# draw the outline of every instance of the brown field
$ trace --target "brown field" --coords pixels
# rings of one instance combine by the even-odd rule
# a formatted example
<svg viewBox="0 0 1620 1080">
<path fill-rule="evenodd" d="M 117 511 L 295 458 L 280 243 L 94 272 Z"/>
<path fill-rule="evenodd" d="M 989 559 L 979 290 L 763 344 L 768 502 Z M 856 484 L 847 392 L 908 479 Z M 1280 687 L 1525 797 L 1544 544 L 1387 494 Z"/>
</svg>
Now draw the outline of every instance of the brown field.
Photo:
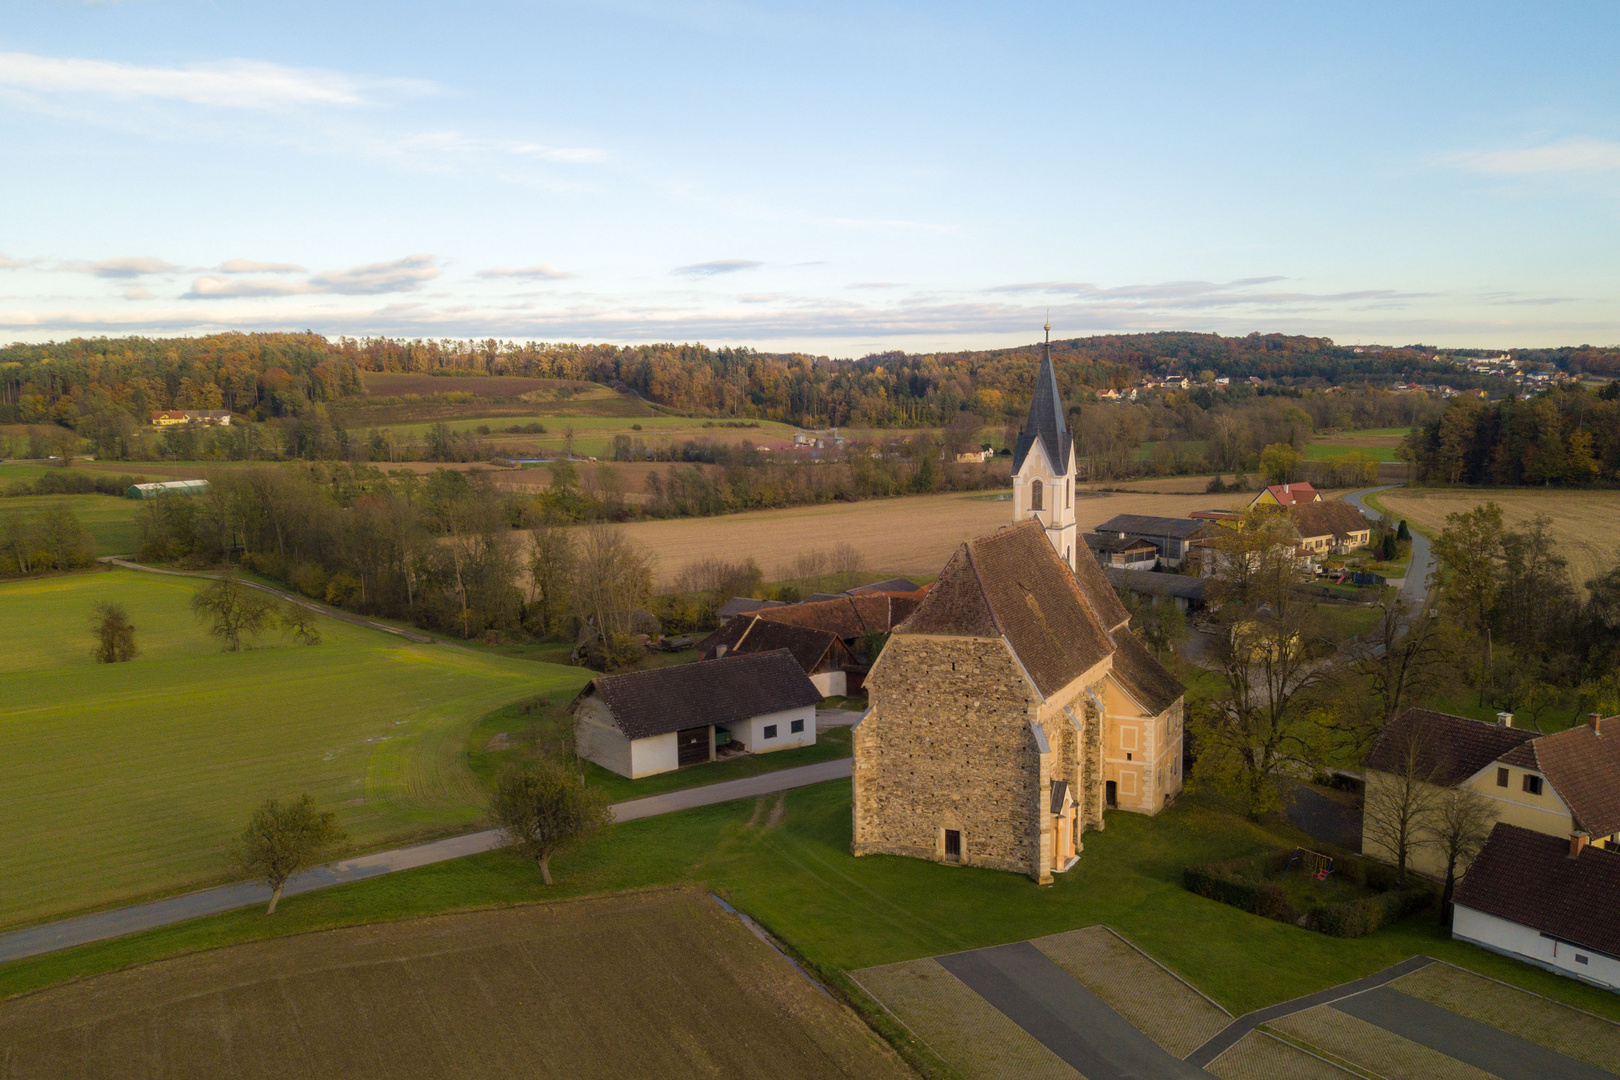
<svg viewBox="0 0 1620 1080">
<path fill-rule="evenodd" d="M 0 1004 L 0 1073 L 10 1076 L 209 1078 L 396 1077 L 421 1080 L 526 1077 L 631 1080 L 689 1076 L 819 1080 L 826 1077 L 899 1078 L 913 1075 L 875 1035 L 704 894 L 664 892 L 372 925 L 270 940 L 200 953 L 72 983 Z"/>
<path fill-rule="evenodd" d="M 1495 502 L 1503 510 L 1504 520 L 1510 527 L 1543 512 L 1552 520 L 1551 531 L 1557 541 L 1559 553 L 1568 559 L 1571 577 L 1584 594 L 1584 581 L 1613 567 L 1620 552 L 1620 539 L 1616 538 L 1615 523 L 1620 521 L 1620 491 L 1569 491 L 1542 489 L 1402 489 L 1381 493 L 1377 498 L 1390 512 L 1435 535 L 1444 528 L 1447 513 L 1464 512 L 1487 502 Z"/>
<path fill-rule="evenodd" d="M 454 392 L 467 393 L 489 398 L 516 397 L 535 391 L 552 391 L 565 386 L 575 390 L 600 390 L 599 384 L 584 381 L 508 376 L 438 376 L 418 373 L 362 372 L 362 380 L 366 393 L 373 396 L 429 395 Z"/>
<path fill-rule="evenodd" d="M 623 527 L 632 539 L 650 548 L 658 559 L 655 574 L 659 587 L 666 587 L 685 565 L 712 556 L 736 562 L 753 556 L 769 578 L 783 576 L 776 571 L 801 553 L 830 550 L 839 543 L 851 543 L 863 554 L 866 570 L 933 578 L 963 540 L 988 533 L 1011 522 L 1010 492 L 996 497 L 977 493 L 915 496 L 791 508 L 707 518 L 633 522 Z M 1108 494 L 1076 500 L 1076 517 L 1082 533 L 1116 514 L 1129 513 L 1180 517 L 1195 509 L 1233 507 L 1234 495 Z"/>
</svg>

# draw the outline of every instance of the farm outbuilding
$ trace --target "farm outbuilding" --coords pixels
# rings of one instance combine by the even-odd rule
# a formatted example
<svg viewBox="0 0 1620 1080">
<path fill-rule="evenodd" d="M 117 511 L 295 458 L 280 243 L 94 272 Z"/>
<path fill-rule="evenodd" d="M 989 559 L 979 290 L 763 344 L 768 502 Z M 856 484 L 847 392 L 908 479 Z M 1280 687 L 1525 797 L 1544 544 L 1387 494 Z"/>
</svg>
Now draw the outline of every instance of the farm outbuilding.
<svg viewBox="0 0 1620 1080">
<path fill-rule="evenodd" d="M 717 659 L 762 653 L 782 649 L 790 651 L 823 696 L 842 696 L 848 692 L 848 671 L 861 667 L 842 640 L 830 632 L 809 627 L 774 622 L 750 613 L 733 617 L 697 645 L 704 659 Z"/>
<path fill-rule="evenodd" d="M 166 495 L 196 495 L 209 489 L 209 481 L 197 479 L 135 484 L 126 490 L 126 497 L 133 499 L 148 499 Z"/>
<path fill-rule="evenodd" d="M 596 678 L 586 685 L 572 705 L 578 754 L 602 767 L 632 779 L 714 760 L 718 746 L 735 743 L 748 752 L 761 753 L 813 744 L 816 738 L 815 707 L 823 697 L 790 651 L 781 650 Z"/>
</svg>

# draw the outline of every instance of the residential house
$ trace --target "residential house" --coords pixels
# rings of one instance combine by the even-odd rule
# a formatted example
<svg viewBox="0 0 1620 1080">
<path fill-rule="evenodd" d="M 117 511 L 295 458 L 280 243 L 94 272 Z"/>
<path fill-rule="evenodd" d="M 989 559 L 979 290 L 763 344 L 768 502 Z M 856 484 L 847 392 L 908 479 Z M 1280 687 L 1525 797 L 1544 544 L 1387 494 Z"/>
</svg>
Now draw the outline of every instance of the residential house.
<svg viewBox="0 0 1620 1080">
<path fill-rule="evenodd" d="M 1112 534 L 1090 533 L 1081 537 L 1098 562 L 1104 566 L 1140 570 L 1151 570 L 1160 559 L 1159 549 L 1146 540 L 1128 537 L 1125 533 Z"/>
<path fill-rule="evenodd" d="M 1287 511 L 1292 525 L 1299 536 L 1301 548 L 1310 557 L 1331 554 L 1343 554 L 1367 545 L 1370 539 L 1371 525 L 1365 516 L 1348 502 L 1334 500 L 1303 502 L 1289 505 Z"/>
<path fill-rule="evenodd" d="M 1128 514 L 1119 514 L 1096 526 L 1094 531 L 1100 535 L 1118 535 L 1147 541 L 1154 546 L 1161 561 L 1172 567 L 1178 567 L 1187 556 L 1195 541 L 1207 533 L 1208 523 L 1197 519 Z"/>
<path fill-rule="evenodd" d="M 845 695 L 848 691 L 848 672 L 852 669 L 864 669 L 841 639 L 825 630 L 770 621 L 755 613 L 734 616 L 697 645 L 703 660 L 748 655 L 785 649 L 791 653 L 824 697 Z"/>
<path fill-rule="evenodd" d="M 1094 561 L 1084 558 L 1072 569 L 1053 545 L 1045 520 L 1027 519 L 960 546 L 914 613 L 897 627 L 866 680 L 871 706 L 853 730 L 853 853 L 881 853 L 1012 871 L 1046 882 L 1076 864 L 1085 828 L 1102 828 L 1109 806 L 1153 815 L 1181 790 L 1183 687 L 1129 631 L 1129 615 Z"/>
<path fill-rule="evenodd" d="M 975 449 L 958 452 L 954 457 L 955 462 L 960 464 L 971 463 L 983 463 L 994 456 L 994 449 L 988 444 L 983 444 Z"/>
<path fill-rule="evenodd" d="M 1321 501 L 1321 496 L 1311 484 L 1305 482 L 1271 485 L 1261 490 L 1250 503 L 1251 507 L 1258 505 L 1274 505 L 1284 507 L 1291 507 L 1299 504 Z"/>
<path fill-rule="evenodd" d="M 790 651 L 782 650 L 600 677 L 591 680 L 572 703 L 577 754 L 622 776 L 637 778 L 714 760 L 717 746 L 734 743 L 755 754 L 815 743 L 815 707 L 823 697 Z"/>
<path fill-rule="evenodd" d="M 151 413 L 151 424 L 156 427 L 168 427 L 187 424 L 187 414 L 180 410 L 164 410 Z"/>
<path fill-rule="evenodd" d="M 1595 848 L 1581 832 L 1567 838 L 1500 822 L 1457 886 L 1452 931 L 1452 937 L 1613 991 L 1620 989 L 1620 852 Z"/>
<path fill-rule="evenodd" d="M 1598 719 L 1553 734 L 1541 735 L 1513 727 L 1511 715 L 1503 713 L 1498 724 L 1419 709 L 1408 709 L 1386 724 L 1365 760 L 1368 799 L 1380 785 L 1402 784 L 1409 756 L 1423 782 L 1444 788 L 1465 787 L 1490 800 L 1502 822 L 1561 838 L 1582 831 L 1598 846 L 1620 850 L 1620 718 Z M 1445 868 L 1439 851 L 1419 846 L 1410 863 L 1420 872 L 1439 876 Z M 1363 852 L 1392 861 L 1392 853 L 1364 829 Z"/>
</svg>

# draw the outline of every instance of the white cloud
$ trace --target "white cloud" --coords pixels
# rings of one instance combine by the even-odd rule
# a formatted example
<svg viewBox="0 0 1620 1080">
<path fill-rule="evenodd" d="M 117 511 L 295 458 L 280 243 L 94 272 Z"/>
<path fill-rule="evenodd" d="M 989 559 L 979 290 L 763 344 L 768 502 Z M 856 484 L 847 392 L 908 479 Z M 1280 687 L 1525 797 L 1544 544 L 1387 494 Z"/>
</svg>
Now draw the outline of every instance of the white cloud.
<svg viewBox="0 0 1620 1080">
<path fill-rule="evenodd" d="M 1620 170 L 1620 142 L 1592 139 L 1574 139 L 1535 147 L 1479 152 L 1457 155 L 1450 159 L 1453 164 L 1470 171 L 1492 174 L 1519 175 L 1554 173 L 1594 173 Z"/>
<path fill-rule="evenodd" d="M 219 272 L 229 274 L 262 273 L 280 273 L 284 272 L 299 273 L 307 272 L 305 267 L 296 264 L 271 262 L 237 258 L 226 261 L 215 268 Z"/>
<path fill-rule="evenodd" d="M 0 252 L 0 269 L 10 269 L 19 268 L 30 265 L 30 261 L 11 258 Z"/>
<path fill-rule="evenodd" d="M 124 290 L 124 297 L 129 300 L 136 301 L 150 299 L 153 295 L 152 291 L 143 286 L 130 286 Z"/>
<path fill-rule="evenodd" d="M 43 94 L 94 94 L 117 97 L 174 100 L 200 105 L 252 109 L 269 109 L 296 106 L 358 106 L 374 104 L 385 97 L 416 96 L 437 92 L 435 84 L 417 79 L 362 79 L 336 72 L 294 68 L 262 61 L 235 59 L 174 67 L 151 66 L 91 59 L 49 57 L 23 53 L 0 53 L 0 86 Z"/>
<path fill-rule="evenodd" d="M 125 279 L 152 274 L 176 273 L 184 268 L 155 257 L 138 257 L 132 256 L 107 259 L 91 262 L 80 261 L 61 264 L 59 269 L 89 273 L 102 278 Z"/>
<path fill-rule="evenodd" d="M 477 276 L 484 278 L 508 278 L 558 280 L 574 277 L 572 273 L 560 269 L 549 263 L 540 263 L 528 267 L 514 268 L 496 267 L 480 271 Z"/>
<path fill-rule="evenodd" d="M 350 295 L 363 295 L 411 290 L 439 275 L 436 258 L 432 255 L 416 254 L 392 262 L 374 263 L 339 271 L 333 271 L 313 277 L 310 281 L 319 291 Z"/>
<path fill-rule="evenodd" d="M 673 269 L 672 274 L 688 276 L 710 276 L 755 269 L 764 264 L 758 261 L 739 259 L 728 259 L 688 265 Z"/>
<path fill-rule="evenodd" d="M 211 274 L 201 276 L 194 280 L 191 290 L 184 296 L 189 299 L 201 299 L 235 297 L 283 296 L 309 293 L 317 291 L 306 281 L 235 279 L 224 276 Z"/>
</svg>

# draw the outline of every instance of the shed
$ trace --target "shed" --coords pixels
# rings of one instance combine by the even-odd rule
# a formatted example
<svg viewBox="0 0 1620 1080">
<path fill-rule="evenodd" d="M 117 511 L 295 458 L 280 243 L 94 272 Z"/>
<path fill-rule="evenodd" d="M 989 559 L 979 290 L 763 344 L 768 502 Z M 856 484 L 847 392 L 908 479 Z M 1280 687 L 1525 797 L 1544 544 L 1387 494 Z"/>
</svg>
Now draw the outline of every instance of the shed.
<svg viewBox="0 0 1620 1080">
<path fill-rule="evenodd" d="M 1130 537 L 1122 533 L 1106 535 L 1094 533 L 1082 536 L 1087 547 L 1104 567 L 1113 567 L 1146 570 L 1156 565 L 1160 557 L 1159 549 L 1147 540 Z"/>
<path fill-rule="evenodd" d="M 1207 522 L 1189 518 L 1176 518 L 1147 515 L 1119 514 L 1099 525 L 1094 530 L 1098 536 L 1117 536 L 1146 541 L 1156 548 L 1159 556 L 1167 565 L 1176 566 L 1183 560 L 1192 544 L 1207 528 Z"/>
<path fill-rule="evenodd" d="M 168 495 L 194 495 L 207 491 L 210 485 L 207 480 L 195 479 L 135 484 L 126 490 L 126 497 L 133 499 L 148 499 Z"/>
<path fill-rule="evenodd" d="M 786 649 L 792 654 L 823 696 L 841 696 L 848 692 L 848 671 L 858 666 L 850 650 L 838 636 L 825 630 L 776 622 L 748 614 L 734 617 L 698 644 L 703 659 L 718 659 Z"/>
<path fill-rule="evenodd" d="M 577 751 L 582 757 L 623 776 L 636 778 L 714 760 L 716 747 L 732 741 L 750 752 L 762 753 L 815 743 L 815 707 L 823 697 L 790 651 L 782 650 L 594 678 L 572 703 Z"/>
<path fill-rule="evenodd" d="M 1154 604 L 1169 598 L 1183 612 L 1200 610 L 1206 605 L 1208 578 L 1151 571 L 1105 567 L 1104 572 L 1110 584 L 1116 588 L 1151 598 Z"/>
</svg>

